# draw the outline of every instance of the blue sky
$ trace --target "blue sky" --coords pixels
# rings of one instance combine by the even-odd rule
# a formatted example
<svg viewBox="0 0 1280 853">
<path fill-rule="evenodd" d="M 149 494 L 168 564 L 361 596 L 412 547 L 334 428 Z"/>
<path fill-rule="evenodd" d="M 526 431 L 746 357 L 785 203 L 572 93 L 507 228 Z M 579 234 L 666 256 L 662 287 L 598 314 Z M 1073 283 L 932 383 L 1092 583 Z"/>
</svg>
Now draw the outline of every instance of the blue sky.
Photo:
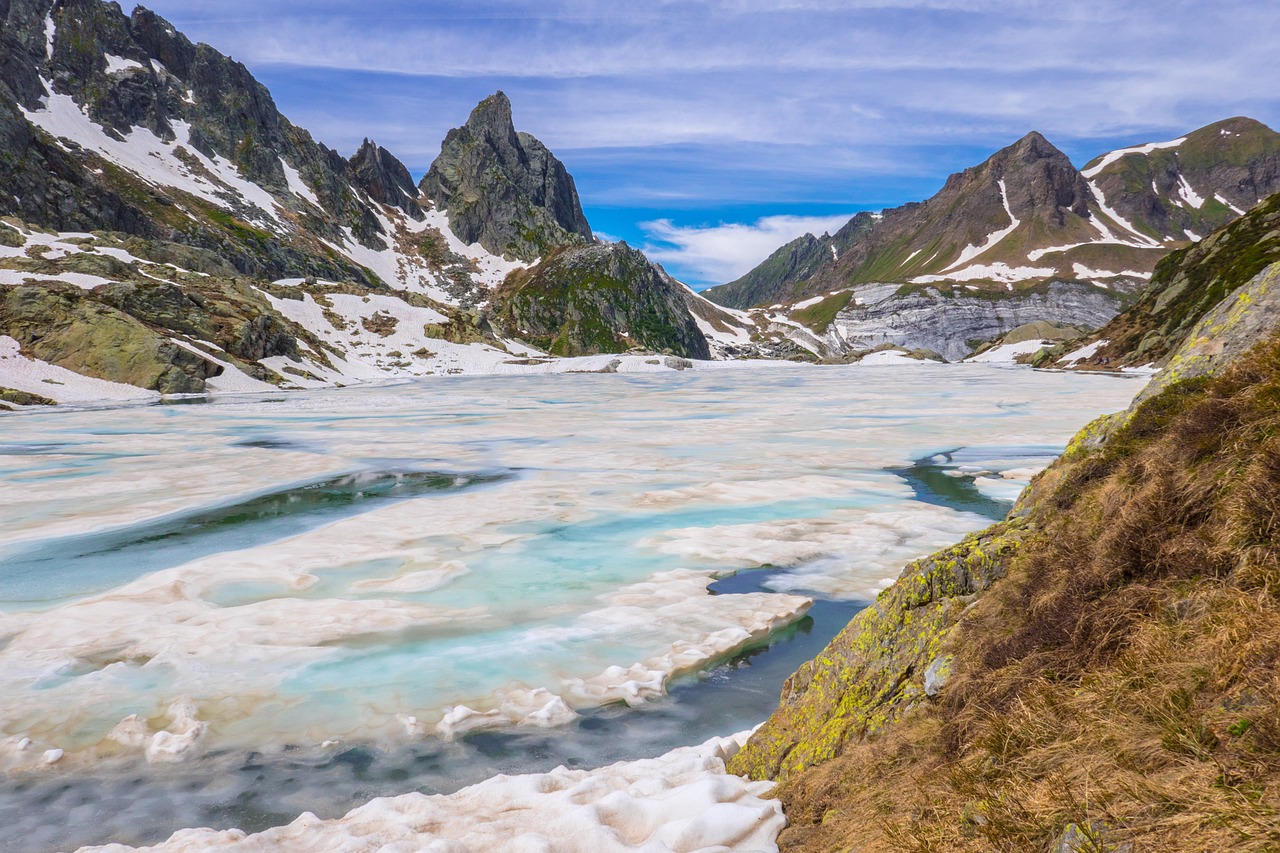
<svg viewBox="0 0 1280 853">
<path fill-rule="evenodd" d="M 476 101 L 500 88 L 512 98 L 517 127 L 545 141 L 573 173 L 589 220 L 596 230 L 641 247 L 684 280 L 702 286 L 734 278 L 799 233 L 835 228 L 853 212 L 922 199 L 939 189 L 947 174 L 976 163 L 1035 128 L 1081 164 L 1097 153 L 1126 144 L 1171 138 L 1218 119 L 1242 114 L 1280 125 L 1280 14 L 1272 2 L 1007 0 L 636 0 L 623 4 L 591 0 L 476 0 L 355 4 L 347 0 L 149 0 L 148 5 L 184 31 L 245 63 L 270 89 L 286 116 L 346 155 L 368 135 L 400 157 L 416 176 L 427 170 L 447 129 L 462 123 Z"/>
</svg>

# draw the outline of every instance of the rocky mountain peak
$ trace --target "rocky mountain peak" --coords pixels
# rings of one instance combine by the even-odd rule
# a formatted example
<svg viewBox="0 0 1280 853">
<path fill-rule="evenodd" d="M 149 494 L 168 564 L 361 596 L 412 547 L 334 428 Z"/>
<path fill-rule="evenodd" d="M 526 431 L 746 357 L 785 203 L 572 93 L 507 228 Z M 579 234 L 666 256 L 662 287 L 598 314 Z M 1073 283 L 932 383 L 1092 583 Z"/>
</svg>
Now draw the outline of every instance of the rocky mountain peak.
<svg viewBox="0 0 1280 853">
<path fill-rule="evenodd" d="M 499 90 L 480 101 L 470 114 L 465 126 L 475 134 L 508 139 L 515 141 L 515 133 L 511 102 L 503 91 Z"/>
<path fill-rule="evenodd" d="M 384 148 L 366 138 L 359 149 L 348 161 L 354 174 L 356 185 L 377 202 L 399 208 L 416 217 L 421 217 L 421 210 L 417 202 L 419 192 L 407 168 L 400 161 Z"/>
<path fill-rule="evenodd" d="M 1032 131 L 1012 145 L 996 153 L 988 162 L 996 179 L 1003 179 L 1010 209 L 1017 213 L 1043 213 L 1057 226 L 1063 225 L 1063 212 L 1068 210 L 1080 217 L 1087 216 L 1091 195 L 1087 182 L 1065 154 L 1038 132 Z"/>
<path fill-rule="evenodd" d="M 418 187 L 424 195 L 449 214 L 454 232 L 466 242 L 478 242 L 489 251 L 528 261 L 544 255 L 553 247 L 589 241 L 592 237 L 572 179 L 563 164 L 535 137 L 515 131 L 509 98 L 500 91 L 480 101 L 464 125 L 447 133 L 441 152 Z"/>
</svg>

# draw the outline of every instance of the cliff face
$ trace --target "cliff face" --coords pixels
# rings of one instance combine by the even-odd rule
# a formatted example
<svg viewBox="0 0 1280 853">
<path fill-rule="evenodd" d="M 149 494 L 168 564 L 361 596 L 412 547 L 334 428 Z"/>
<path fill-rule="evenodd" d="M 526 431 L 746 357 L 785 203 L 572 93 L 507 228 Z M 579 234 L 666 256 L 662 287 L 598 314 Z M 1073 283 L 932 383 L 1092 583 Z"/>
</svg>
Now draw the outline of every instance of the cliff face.
<svg viewBox="0 0 1280 853">
<path fill-rule="evenodd" d="M 1006 521 L 913 565 L 817 657 L 788 680 L 778 709 L 734 760 L 730 770 L 776 780 L 791 825 L 779 840 L 784 850 L 1271 850 L 1280 840 L 1275 816 L 1280 805 L 1280 544 L 1280 335 L 1271 283 L 1280 269 L 1273 266 L 1204 314 L 1170 359 L 1174 368 L 1126 413 L 1101 419 L 1083 430 L 1061 458 L 1033 482 Z"/>
<path fill-rule="evenodd" d="M 1114 316 L 1124 304 L 1122 295 L 1080 283 L 1055 282 L 1019 293 L 1016 297 L 995 298 L 958 289 L 932 287 L 868 286 L 856 289 L 852 300 L 836 314 L 828 329 L 832 345 L 851 351 L 869 350 L 889 343 L 909 350 L 928 349 L 953 362 L 966 357 L 977 343 L 994 339 L 1020 326 L 1049 317 L 1059 324 L 1095 329 Z"/>
</svg>

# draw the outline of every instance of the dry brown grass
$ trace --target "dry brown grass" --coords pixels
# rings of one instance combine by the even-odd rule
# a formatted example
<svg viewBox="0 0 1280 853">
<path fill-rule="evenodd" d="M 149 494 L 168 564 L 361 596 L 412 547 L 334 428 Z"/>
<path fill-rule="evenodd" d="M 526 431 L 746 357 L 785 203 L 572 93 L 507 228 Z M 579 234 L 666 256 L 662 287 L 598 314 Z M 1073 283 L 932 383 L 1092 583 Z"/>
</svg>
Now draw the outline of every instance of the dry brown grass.
<svg viewBox="0 0 1280 853">
<path fill-rule="evenodd" d="M 957 665 L 942 699 L 874 742 L 854 747 L 779 791 L 793 825 L 781 838 L 784 850 L 1049 851 L 1067 823 L 1107 828 L 1095 845 L 1100 852 L 1125 841 L 1141 851 L 1280 851 L 1280 376 L 1280 335 L 1221 378 L 1177 389 L 1150 402 L 1112 442 L 1058 474 L 1056 490 L 1035 509 L 1039 534 L 1016 556 L 1008 574 L 973 607 L 956 635 Z"/>
</svg>

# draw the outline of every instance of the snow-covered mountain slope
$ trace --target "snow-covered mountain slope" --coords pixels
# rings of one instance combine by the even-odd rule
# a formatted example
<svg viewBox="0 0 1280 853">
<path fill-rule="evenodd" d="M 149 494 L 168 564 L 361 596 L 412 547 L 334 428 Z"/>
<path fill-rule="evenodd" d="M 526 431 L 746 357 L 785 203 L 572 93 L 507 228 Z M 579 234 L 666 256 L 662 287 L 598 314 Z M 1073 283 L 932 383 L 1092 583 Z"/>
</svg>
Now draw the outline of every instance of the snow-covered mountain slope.
<svg viewBox="0 0 1280 853">
<path fill-rule="evenodd" d="M 338 383 L 437 373 L 491 371 L 544 354 L 496 332 L 490 322 L 494 292 L 507 276 L 566 246 L 593 240 L 567 169 L 536 138 L 515 130 L 505 94 L 490 96 L 443 143 L 441 154 L 419 186 L 395 155 L 367 140 L 350 160 L 318 143 L 279 113 L 266 89 L 243 67 L 207 45 L 194 45 L 164 20 L 140 7 L 127 17 L 117 5 L 96 1 L 12 0 L 0 6 L 0 150 L 17 153 L 0 160 L 0 260 L 0 335 L 18 344 L 21 358 L 160 393 Z M 613 296 L 619 306 L 644 297 L 629 280 Z M 673 346 L 677 356 L 707 355 L 701 338 L 691 347 Z M 681 290 L 647 269 L 642 277 L 677 295 Z M 694 324 L 688 312 L 674 321 Z"/>
</svg>

